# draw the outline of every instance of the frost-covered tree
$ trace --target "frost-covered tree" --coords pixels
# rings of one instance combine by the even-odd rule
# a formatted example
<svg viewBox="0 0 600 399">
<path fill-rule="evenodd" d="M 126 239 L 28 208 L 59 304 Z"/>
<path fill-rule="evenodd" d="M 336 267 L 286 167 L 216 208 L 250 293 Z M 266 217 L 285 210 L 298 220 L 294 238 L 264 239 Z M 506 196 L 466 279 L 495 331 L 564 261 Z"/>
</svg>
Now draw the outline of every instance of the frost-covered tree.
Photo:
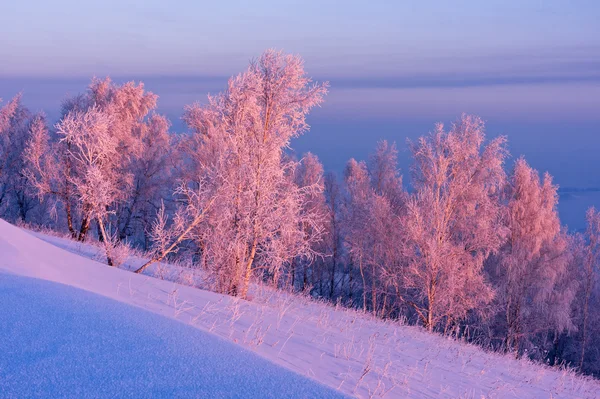
<svg viewBox="0 0 600 399">
<path fill-rule="evenodd" d="M 326 85 L 313 84 L 304 72 L 303 63 L 300 57 L 269 50 L 251 64 L 247 71 L 231 79 L 225 92 L 209 98 L 208 104 L 203 106 L 198 104 L 187 108 L 184 119 L 194 133 L 185 145 L 189 168 L 183 175 L 185 180 L 178 192 L 187 204 L 180 218 L 191 221 L 198 221 L 198 215 L 204 215 L 202 223 L 187 233 L 197 242 L 217 290 L 246 297 L 251 276 L 259 270 L 263 276 L 269 276 L 277 285 L 283 267 L 299 256 L 312 256 L 311 242 L 317 239 L 306 235 L 306 226 L 316 226 L 318 222 L 303 212 L 306 188 L 299 188 L 291 178 L 296 165 L 282 155 L 292 139 L 307 131 L 306 116 L 310 109 L 320 104 L 326 91 Z"/>
<path fill-rule="evenodd" d="M 325 253 L 330 255 L 330 258 L 325 260 L 330 262 L 329 271 L 329 295 L 330 299 L 335 299 L 336 288 L 341 279 L 336 280 L 337 274 L 341 274 L 340 269 L 342 265 L 342 256 L 341 215 L 342 195 L 340 185 L 335 174 L 330 172 L 325 175 L 324 186 L 324 192 L 326 203 L 326 211 L 324 245 L 326 246 Z"/>
<path fill-rule="evenodd" d="M 63 142 L 68 143 L 68 155 L 77 166 L 80 173 L 69 177 L 77 191 L 77 195 L 85 208 L 86 216 L 97 221 L 105 247 L 108 265 L 113 265 L 112 250 L 112 238 L 106 227 L 106 222 L 109 212 L 109 207 L 115 202 L 123 198 L 130 188 L 132 177 L 129 173 L 121 173 L 119 163 L 115 162 L 118 158 L 119 139 L 111 133 L 111 115 L 94 107 L 83 111 L 70 111 L 57 125 L 57 133 Z"/>
<path fill-rule="evenodd" d="M 166 179 L 168 166 L 165 161 L 166 155 L 170 150 L 171 139 L 167 133 L 169 125 L 165 118 L 151 113 L 156 107 L 156 96 L 144 90 L 143 84 L 128 83 L 118 85 L 107 79 L 94 79 L 85 93 L 68 99 L 63 105 L 63 115 L 58 125 L 63 128 L 62 133 L 54 134 L 41 130 L 32 136 L 27 154 L 27 173 L 32 185 L 40 196 L 46 196 L 65 210 L 68 229 L 74 237 L 84 241 L 92 222 L 97 216 L 96 204 L 88 203 L 90 196 L 84 196 L 75 184 L 90 178 L 90 157 L 86 156 L 87 162 L 82 162 L 80 158 L 83 147 L 74 149 L 72 139 L 65 139 L 66 127 L 72 128 L 79 122 L 77 129 L 82 129 L 93 120 L 105 119 L 106 128 L 97 128 L 105 136 L 102 140 L 109 141 L 112 147 L 100 150 L 110 152 L 110 158 L 102 161 L 103 166 L 110 165 L 111 180 L 123 182 L 129 181 L 133 184 L 120 184 L 117 191 L 110 191 L 115 197 L 106 202 L 104 228 L 114 224 L 115 231 L 106 232 L 108 236 L 124 239 L 130 236 L 145 236 L 144 231 L 149 228 L 149 213 L 155 214 L 161 196 L 167 189 L 158 188 Z M 72 138 L 76 135 L 82 140 L 93 140 L 97 138 L 92 131 L 75 133 L 72 129 L 67 135 Z M 78 234 L 74 225 L 77 215 L 82 223 Z M 102 227 L 98 221 L 100 239 L 103 239 Z"/>
<path fill-rule="evenodd" d="M 371 300 L 374 313 L 378 313 L 380 307 L 382 314 L 387 314 L 393 295 L 398 299 L 397 283 L 401 278 L 401 269 L 405 262 L 406 237 L 404 228 L 406 195 L 402 186 L 402 178 L 397 163 L 398 152 L 395 143 L 389 144 L 385 140 L 378 142 L 374 153 L 369 156 L 368 169 L 373 196 L 370 207 L 370 213 L 369 234 L 372 239 L 371 255 L 367 257 L 371 272 Z M 387 288 L 392 288 L 392 293 L 387 292 Z"/>
<path fill-rule="evenodd" d="M 500 316 L 504 321 L 505 349 L 517 352 L 537 334 L 548 330 L 561 332 L 572 327 L 570 307 L 575 293 L 574 289 L 562 283 L 566 278 L 568 258 L 567 240 L 562 231 L 556 207 L 558 200 L 557 187 L 553 185 L 551 176 L 546 173 L 542 182 L 537 174 L 522 157 L 516 163 L 508 183 L 507 226 L 509 230 L 508 239 L 495 259 L 496 269 L 494 279 L 497 290 Z"/>
<path fill-rule="evenodd" d="M 344 212 L 343 210 L 344 237 L 345 245 L 348 247 L 349 261 L 351 265 L 349 287 L 349 294 L 352 295 L 355 288 L 352 284 L 354 269 L 358 268 L 361 280 L 362 300 L 363 311 L 367 311 L 367 258 L 370 253 L 371 245 L 371 238 L 368 231 L 370 222 L 370 203 L 372 199 L 372 191 L 370 185 L 368 170 L 365 162 L 358 162 L 353 158 L 347 163 L 344 175 L 345 191 Z"/>
<path fill-rule="evenodd" d="M 21 105 L 21 96 L 22 95 L 18 94 L 10 101 L 1 107 L 0 108 L 0 134 L 4 139 L 8 134 L 8 130 L 11 124 L 11 121 L 18 112 L 18 110 Z M 3 151 L 5 151 L 6 147 L 3 142 Z M 0 98 L 0 102 L 2 101 Z"/>
<path fill-rule="evenodd" d="M 587 222 L 587 228 L 585 234 L 585 242 L 582 249 L 582 257 L 581 272 L 583 280 L 580 285 L 583 287 L 583 303 L 581 309 L 582 316 L 581 325 L 581 352 L 579 362 L 579 368 L 583 369 L 585 360 L 586 348 L 589 339 L 590 319 L 590 302 L 593 294 L 597 287 L 597 279 L 600 272 L 600 213 L 592 206 L 587 212 L 586 216 Z M 600 314 L 599 310 L 595 308 L 595 314 Z"/>
<path fill-rule="evenodd" d="M 48 203 L 54 217 L 60 219 L 57 210 L 61 205 L 64 212 L 64 221 L 73 239 L 79 238 L 83 240 L 84 236 L 87 231 L 82 228 L 78 233 L 75 228 L 74 218 L 77 211 L 78 202 L 75 197 L 76 190 L 71 179 L 77 169 L 72 165 L 72 161 L 68 153 L 69 145 L 58 140 L 58 136 L 54 135 L 48 130 L 47 123 L 44 117 L 40 116 L 31 122 L 31 134 L 24 153 L 25 167 L 24 171 L 32 188 L 40 200 Z"/>
<path fill-rule="evenodd" d="M 402 179 L 397 166 L 397 151 L 394 144 L 390 145 L 384 140 L 378 143 L 374 153 L 370 155 L 368 163 L 351 160 L 347 164 L 345 178 L 346 194 L 345 217 L 345 242 L 352 260 L 358 267 L 362 284 L 363 310 L 370 308 L 375 315 L 386 311 L 391 303 L 387 292 L 388 284 L 395 274 L 403 256 L 403 230 L 401 226 L 401 214 L 404 210 L 405 195 L 402 188 Z"/>
<path fill-rule="evenodd" d="M 498 250 L 505 240 L 506 230 L 501 223 L 501 208 L 498 197 L 505 182 L 503 165 L 506 154 L 505 139 L 501 137 L 493 140 L 484 147 L 484 125 L 480 118 L 463 115 L 448 132 L 438 123 L 434 132 L 410 145 L 414 159 L 413 172 L 414 191 L 407 203 L 406 229 L 409 237 L 411 259 L 403 274 L 407 302 L 415 311 L 423 324 L 431 331 L 444 320 L 447 327 L 464 318 L 471 311 L 476 311 L 492 299 L 493 293 L 483 274 L 482 268 L 484 260 L 492 253 Z"/>
<path fill-rule="evenodd" d="M 169 132 L 170 123 L 164 116 L 153 114 L 137 128 L 139 152 L 128 161 L 128 169 L 132 176 L 132 189 L 130 195 L 123 201 L 119 203 L 116 211 L 118 232 L 120 241 L 130 238 L 135 242 L 139 242 L 143 248 L 147 248 L 149 243 L 147 233 L 161 205 L 166 200 L 170 198 L 174 185 L 172 179 L 177 175 L 175 150 L 177 137 Z"/>
<path fill-rule="evenodd" d="M 42 116 L 33 114 L 22 104 L 21 95 L 17 95 L 8 103 L 0 109 L 0 216 L 14 221 L 18 220 L 29 221 L 30 211 L 39 205 L 35 195 L 30 190 L 27 177 L 24 171 L 25 163 L 24 152 L 28 142 L 31 130 L 30 126 Z"/>
<path fill-rule="evenodd" d="M 93 79 L 91 84 L 83 99 L 75 102 L 74 109 L 89 109 L 95 107 L 110 117 L 109 135 L 115 140 L 118 150 L 111 161 L 116 175 L 122 180 L 131 179 L 132 185 L 121 186 L 122 191 L 119 197 L 112 202 L 113 208 L 110 213 L 116 216 L 115 227 L 121 230 L 114 233 L 119 237 L 126 237 L 131 224 L 131 215 L 136 211 L 129 208 L 147 200 L 139 197 L 145 193 L 145 187 L 141 187 L 139 183 L 147 181 L 143 176 L 138 176 L 145 171 L 139 169 L 138 159 L 151 155 L 143 151 L 149 151 L 148 145 L 148 138 L 154 135 L 159 136 L 155 142 L 161 143 L 165 141 L 164 137 L 168 128 L 168 123 L 164 118 L 150 113 L 156 108 L 157 96 L 150 92 L 145 91 L 143 83 L 128 82 L 122 85 L 118 85 L 108 79 Z M 137 186 L 132 184 L 136 176 Z M 134 171 L 139 174 L 134 177 Z"/>
<path fill-rule="evenodd" d="M 10 144 L 9 138 L 10 139 L 8 130 L 10 129 L 11 122 L 19 107 L 20 99 L 20 95 L 17 95 L 10 101 L 6 104 L 0 108 L 0 159 L 5 159 Z M 0 169 L 0 174 L 5 172 L 4 168 Z"/>
<path fill-rule="evenodd" d="M 305 232 L 306 239 L 311 243 L 313 253 L 323 254 L 319 257 L 302 257 L 292 260 L 290 271 L 291 279 L 291 286 L 295 288 L 296 274 L 301 272 L 301 289 L 305 290 L 309 285 L 322 284 L 324 276 L 323 269 L 323 256 L 325 252 L 326 239 L 327 213 L 324 191 L 325 184 L 323 167 L 317 156 L 311 153 L 306 153 L 294 171 L 294 183 L 303 193 L 301 216 L 301 227 Z"/>
<path fill-rule="evenodd" d="M 368 169 L 372 188 L 376 194 L 387 199 L 393 209 L 397 212 L 403 207 L 406 199 L 406 195 L 402 186 L 402 177 L 399 170 L 397 161 L 398 153 L 395 143 L 389 144 L 385 139 L 378 142 L 374 153 L 369 156 Z"/>
</svg>

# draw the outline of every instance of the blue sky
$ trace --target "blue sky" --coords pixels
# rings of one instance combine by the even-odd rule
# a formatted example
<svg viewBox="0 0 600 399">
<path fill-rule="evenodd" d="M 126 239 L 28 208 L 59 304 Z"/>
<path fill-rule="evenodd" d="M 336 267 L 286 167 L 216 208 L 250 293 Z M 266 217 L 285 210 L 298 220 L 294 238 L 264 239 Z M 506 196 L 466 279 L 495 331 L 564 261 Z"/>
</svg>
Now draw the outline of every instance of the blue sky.
<svg viewBox="0 0 600 399">
<path fill-rule="evenodd" d="M 179 118 L 184 105 L 205 99 L 207 93 L 222 90 L 228 76 L 244 70 L 248 61 L 270 47 L 303 55 L 308 73 L 316 79 L 331 81 L 331 91 L 322 107 L 310 115 L 311 131 L 293 144 L 299 152 L 311 150 L 321 157 L 327 169 L 340 171 L 349 157 L 365 158 L 380 137 L 397 142 L 401 152 L 400 166 L 406 171 L 409 163 L 405 140 L 427 133 L 436 121 L 450 122 L 464 112 L 478 114 L 487 121 L 489 135 L 507 134 L 513 158 L 524 155 L 536 169 L 549 170 L 561 186 L 600 187 L 600 35 L 600 1 L 328 1 L 147 1 L 117 0 L 93 1 L 58 0 L 52 1 L 0 0 L 0 97 L 7 98 L 22 90 L 25 102 L 35 110 L 45 110 L 51 118 L 56 116 L 61 98 L 83 91 L 91 76 L 112 76 L 116 81 L 143 80 L 148 89 L 158 94 L 160 110 L 172 119 L 175 130 L 184 130 Z"/>
</svg>

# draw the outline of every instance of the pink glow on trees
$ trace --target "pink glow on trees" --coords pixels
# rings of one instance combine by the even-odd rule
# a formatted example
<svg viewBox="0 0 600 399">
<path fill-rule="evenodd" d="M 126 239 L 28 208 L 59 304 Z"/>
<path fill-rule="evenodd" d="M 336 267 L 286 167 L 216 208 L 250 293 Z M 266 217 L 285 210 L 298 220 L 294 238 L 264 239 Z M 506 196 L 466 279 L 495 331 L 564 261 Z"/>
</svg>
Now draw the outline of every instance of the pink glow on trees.
<svg viewBox="0 0 600 399">
<path fill-rule="evenodd" d="M 14 221 L 18 220 L 27 221 L 31 210 L 39 205 L 34 195 L 32 195 L 26 175 L 23 171 L 25 165 L 23 156 L 30 134 L 30 126 L 39 116 L 31 113 L 23 104 L 20 93 L 0 109 L 0 216 Z"/>
<path fill-rule="evenodd" d="M 385 139 L 378 142 L 374 153 L 369 156 L 368 169 L 373 190 L 378 195 L 387 199 L 392 207 L 397 210 L 403 206 L 406 199 L 406 194 L 402 188 L 403 180 L 399 172 L 397 163 L 398 151 L 395 143 L 389 144 Z"/>
<path fill-rule="evenodd" d="M 506 232 L 500 223 L 501 209 L 498 198 L 506 177 L 502 167 L 506 156 L 505 139 L 501 137 L 493 140 L 484 147 L 484 125 L 480 118 L 463 115 L 448 132 L 438 123 L 434 132 L 411 145 L 414 161 L 413 170 L 414 192 L 408 201 L 406 227 L 409 238 L 411 259 L 404 273 L 404 287 L 415 293 L 414 298 L 407 298 L 424 325 L 431 331 L 443 320 L 449 326 L 467 316 L 470 311 L 476 311 L 492 299 L 494 293 L 482 274 L 483 261 L 492 253 L 498 250 L 505 240 Z"/>
<path fill-rule="evenodd" d="M 105 225 L 108 208 L 128 191 L 131 184 L 131 174 L 119 174 L 117 170 L 119 165 L 115 161 L 118 157 L 118 138 L 110 134 L 111 122 L 110 115 L 101 111 L 96 106 L 85 111 L 71 111 L 56 126 L 58 134 L 62 141 L 68 143 L 68 154 L 81 173 L 69 177 L 77 191 L 78 197 L 85 207 L 86 215 L 98 222 L 105 247 L 108 264 L 112 266 L 111 245 L 113 239 L 109 236 Z"/>
<path fill-rule="evenodd" d="M 374 153 L 369 156 L 368 169 L 373 196 L 370 207 L 370 214 L 369 233 L 373 241 L 370 255 L 368 261 L 371 271 L 371 300 L 374 314 L 388 314 L 392 299 L 398 299 L 397 283 L 400 276 L 400 271 L 405 262 L 406 235 L 404 227 L 407 195 L 402 186 L 402 178 L 397 163 L 398 152 L 395 143 L 390 144 L 384 140 L 378 142 Z M 387 288 L 392 288 L 392 293 L 387 292 Z"/>
<path fill-rule="evenodd" d="M 329 295 L 330 299 L 334 298 L 339 279 L 336 281 L 336 274 L 339 270 L 339 266 L 341 266 L 342 254 L 341 230 L 342 226 L 341 216 L 342 196 L 341 188 L 336 176 L 331 171 L 325 175 L 324 186 L 324 194 L 326 202 L 325 237 L 324 236 L 325 254 L 331 254 L 329 277 Z"/>
<path fill-rule="evenodd" d="M 52 139 L 44 117 L 38 117 L 31 125 L 31 135 L 24 153 L 25 167 L 25 173 L 31 186 L 41 200 L 49 203 L 55 218 L 57 214 L 57 205 L 63 205 L 67 227 L 73 239 L 78 237 L 74 227 L 74 209 L 77 205 L 74 195 L 75 188 L 70 180 L 73 170 L 70 158 L 67 153 L 68 145 Z"/>
<path fill-rule="evenodd" d="M 7 130 L 10 126 L 10 122 L 17 110 L 19 106 L 21 95 L 19 94 L 12 99 L 6 104 L 0 108 L 0 134 L 5 135 Z"/>
<path fill-rule="evenodd" d="M 404 210 L 405 194 L 402 188 L 402 179 L 397 166 L 397 152 L 395 144 L 390 145 L 385 141 L 380 141 L 367 163 L 350 160 L 347 165 L 345 178 L 347 197 L 345 209 L 345 232 L 346 244 L 353 263 L 357 264 L 362 283 L 363 298 L 362 305 L 365 312 L 369 306 L 374 314 L 387 314 L 391 301 L 386 289 L 397 276 L 398 267 L 402 262 L 404 244 L 402 224 L 402 214 Z"/>
<path fill-rule="evenodd" d="M 156 106 L 156 95 L 144 91 L 144 85 L 131 82 L 119 86 L 107 78 L 103 80 L 93 79 L 86 93 L 69 99 L 63 104 L 63 116 L 56 126 L 57 138 L 50 136 L 47 131 L 38 127 L 32 136 L 26 155 L 28 168 L 26 172 L 40 196 L 50 196 L 64 207 L 69 231 L 75 237 L 74 214 L 79 214 L 81 219 L 78 240 L 84 240 L 93 219 L 98 223 L 100 238 L 105 241 L 108 262 L 112 263 L 109 246 L 116 245 L 115 239 L 125 239 L 134 212 L 139 212 L 140 205 L 157 199 L 150 197 L 157 196 L 156 180 L 166 169 L 164 153 L 169 151 L 170 139 L 167 133 L 169 125 L 165 118 L 150 113 Z M 109 229 L 115 220 L 115 231 Z"/>
<path fill-rule="evenodd" d="M 587 228 L 585 234 L 585 242 L 582 249 L 583 304 L 582 305 L 582 323 L 581 328 L 582 332 L 581 347 L 581 351 L 579 363 L 579 368 L 583 369 L 586 351 L 586 346 L 589 339 L 588 335 L 590 314 L 590 300 L 596 286 L 597 277 L 600 272 L 600 213 L 592 206 L 587 212 L 586 216 L 587 222 Z"/>
<path fill-rule="evenodd" d="M 176 148 L 177 136 L 169 133 L 170 123 L 165 117 L 157 114 L 151 114 L 144 123 L 138 124 L 136 128 L 137 141 L 135 145 L 139 150 L 128 162 L 128 169 L 132 175 L 132 189 L 130 193 L 124 200 L 119 202 L 116 211 L 117 218 L 116 223 L 120 241 L 132 237 L 143 243 L 144 248 L 148 247 L 148 231 L 156 215 L 156 210 L 160 208 L 163 199 L 170 197 L 174 185 L 171 181 L 176 173 Z"/>
<path fill-rule="evenodd" d="M 10 165 L 14 157 L 13 140 L 15 121 L 19 125 L 19 120 L 24 118 L 19 118 L 19 111 L 21 108 L 21 96 L 17 95 L 0 109 L 0 212 L 7 201 L 8 186 L 10 178 L 9 173 Z"/>
<path fill-rule="evenodd" d="M 307 258 L 302 256 L 298 259 L 293 259 L 290 270 L 291 278 L 291 286 L 295 287 L 295 279 L 298 267 L 302 267 L 302 283 L 301 287 L 303 291 L 311 285 L 323 279 L 323 262 L 318 262 L 325 252 L 325 246 L 326 235 L 331 233 L 327 227 L 328 221 L 326 217 L 327 213 L 324 192 L 325 184 L 323 167 L 317 156 L 311 153 L 306 153 L 294 171 L 294 183 L 301 191 L 303 196 L 300 217 L 301 228 L 305 233 L 305 239 L 315 254 L 322 254 L 320 259 L 316 259 L 312 256 Z M 319 270 L 315 270 L 315 266 L 319 266 Z M 318 274 L 320 279 L 315 278 Z"/>
<path fill-rule="evenodd" d="M 116 85 L 108 78 L 102 80 L 94 78 L 86 93 L 68 99 L 63 105 L 63 116 L 57 127 L 59 131 L 57 139 L 41 131 L 35 135 L 30 143 L 31 148 L 27 153 L 28 168 L 27 173 L 40 196 L 51 196 L 54 201 L 63 205 L 69 230 L 73 236 L 77 235 L 74 225 L 74 215 L 79 213 L 81 220 L 78 239 L 84 240 L 93 219 L 98 217 L 97 200 L 105 204 L 104 217 L 113 216 L 118 233 L 105 232 L 107 236 L 123 239 L 127 236 L 131 220 L 140 209 L 140 205 L 157 199 L 151 198 L 159 191 L 156 187 L 157 176 L 165 172 L 164 154 L 170 148 L 170 139 L 167 133 L 169 124 L 163 117 L 149 113 L 156 107 L 157 96 L 144 90 L 143 84 L 127 83 L 123 85 Z M 115 195 L 110 200 L 95 198 L 74 185 L 86 181 L 91 182 L 92 178 L 115 183 L 104 187 L 103 194 Z M 92 158 L 102 153 L 101 160 Z M 107 222 L 98 220 L 99 225 Z"/>
<path fill-rule="evenodd" d="M 85 95 L 76 97 L 67 102 L 64 107 L 64 111 L 67 116 L 69 112 L 84 112 L 95 108 L 109 118 L 108 137 L 115 146 L 115 152 L 110 159 L 112 171 L 117 180 L 124 181 L 133 180 L 132 171 L 132 162 L 143 155 L 144 146 L 143 133 L 148 130 L 146 126 L 148 122 L 146 119 L 151 111 L 156 108 L 157 96 L 144 90 L 143 83 L 128 82 L 122 85 L 116 85 L 109 78 L 101 79 L 94 78 Z M 132 195 L 133 184 L 120 184 L 120 191 L 110 204 L 117 208 Z M 83 211 L 82 232 L 80 239 L 84 239 L 90 220 L 90 213 L 91 206 L 80 197 L 80 207 Z M 110 213 L 120 213 L 119 209 L 112 209 Z"/>
<path fill-rule="evenodd" d="M 283 157 L 283 150 L 289 146 L 290 140 L 309 130 L 305 118 L 311 108 L 320 104 L 326 91 L 326 85 L 314 85 L 305 75 L 301 58 L 270 50 L 250 65 L 247 71 L 231 79 L 226 92 L 210 98 L 206 106 L 195 105 L 186 109 L 185 120 L 195 133 L 186 146 L 193 166 L 179 192 L 186 198 L 188 204 L 198 203 L 185 211 L 203 212 L 208 198 L 218 197 L 195 236 L 212 271 L 217 289 L 246 297 L 251 276 L 257 269 L 270 275 L 276 285 L 283 266 L 298 256 L 312 256 L 311 242 L 302 226 L 317 223 L 302 213 L 306 188 L 299 188 L 290 178 L 295 164 Z M 195 195 L 200 187 L 201 196 Z"/>
<path fill-rule="evenodd" d="M 366 261 L 369 251 L 369 243 L 370 239 L 368 231 L 369 222 L 369 203 L 372 197 L 372 193 L 366 163 L 351 159 L 347 164 L 344 176 L 344 180 L 346 191 L 346 200 L 344 206 L 344 235 L 346 244 L 350 258 L 350 262 L 354 267 L 358 265 L 358 269 L 362 282 L 362 307 L 365 312 L 367 309 L 367 288 Z M 351 291 L 355 288 L 350 286 Z M 351 275 L 354 273 L 350 270 Z"/>
<path fill-rule="evenodd" d="M 558 200 L 557 187 L 553 185 L 551 176 L 547 172 L 541 182 L 538 173 L 521 158 L 516 163 L 509 181 L 508 192 L 507 225 L 509 232 L 508 239 L 498 255 L 496 278 L 498 301 L 506 321 L 506 331 L 505 348 L 517 353 L 522 346 L 537 333 L 544 330 L 561 331 L 572 328 L 570 305 L 576 291 L 561 283 L 566 277 L 568 258 L 566 238 L 562 231 L 556 208 Z"/>
</svg>

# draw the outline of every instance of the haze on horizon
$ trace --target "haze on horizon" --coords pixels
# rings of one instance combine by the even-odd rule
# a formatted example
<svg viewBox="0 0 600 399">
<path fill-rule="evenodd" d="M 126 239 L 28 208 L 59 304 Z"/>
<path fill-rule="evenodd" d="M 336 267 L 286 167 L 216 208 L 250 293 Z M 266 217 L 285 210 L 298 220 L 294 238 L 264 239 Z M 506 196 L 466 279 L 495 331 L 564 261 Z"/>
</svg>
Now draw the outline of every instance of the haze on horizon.
<svg viewBox="0 0 600 399">
<path fill-rule="evenodd" d="M 224 89 L 228 77 L 243 70 L 249 60 L 271 47 L 302 55 L 309 75 L 320 81 L 329 80 L 332 87 L 324 105 L 310 116 L 311 131 L 293 144 L 299 154 L 311 150 L 321 158 L 326 168 L 340 172 L 349 158 L 365 159 L 380 138 L 396 141 L 401 151 L 400 165 L 407 176 L 409 163 L 405 141 L 428 132 L 436 121 L 451 122 L 464 112 L 478 115 L 487 121 L 488 136 L 507 134 L 512 156 L 509 165 L 522 154 L 537 170 L 550 172 L 561 187 L 599 188 L 600 180 L 600 3 L 593 1 L 465 1 L 428 4 L 421 2 L 359 2 L 311 1 L 307 2 L 239 1 L 205 3 L 182 0 L 175 5 L 160 1 L 89 1 L 62 0 L 51 2 L 36 1 L 4 2 L 0 7 L 0 98 L 7 99 L 22 90 L 25 104 L 36 110 L 44 110 L 54 122 L 61 98 L 83 91 L 92 76 L 111 76 L 115 81 L 142 80 L 148 89 L 159 95 L 159 110 L 170 118 L 176 131 L 185 130 L 180 118 L 184 105 L 206 100 L 206 94 Z"/>
</svg>

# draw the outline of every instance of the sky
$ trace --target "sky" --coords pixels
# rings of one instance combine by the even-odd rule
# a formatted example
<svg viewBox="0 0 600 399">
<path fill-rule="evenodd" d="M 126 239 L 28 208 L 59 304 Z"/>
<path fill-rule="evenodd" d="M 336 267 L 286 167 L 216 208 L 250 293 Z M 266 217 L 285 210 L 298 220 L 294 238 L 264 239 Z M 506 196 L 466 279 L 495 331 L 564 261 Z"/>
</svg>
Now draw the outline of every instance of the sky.
<svg viewBox="0 0 600 399">
<path fill-rule="evenodd" d="M 302 55 L 308 74 L 318 81 L 329 81 L 332 87 L 324 105 L 309 116 L 312 130 L 292 144 L 298 154 L 311 150 L 320 157 L 326 168 L 340 173 L 349 158 L 365 159 L 380 138 L 396 142 L 400 151 L 400 166 L 407 175 L 410 160 L 405 140 L 428 133 L 437 121 L 449 124 L 463 113 L 477 114 L 487 122 L 488 136 L 507 135 L 512 156 L 509 165 L 522 154 L 539 171 L 549 171 L 561 187 L 600 188 L 600 15 L 600 2 L 595 0 L 451 1 L 230 1 L 206 2 L 201 1 L 115 0 L 94 1 L 56 0 L 52 1 L 0 0 L 0 97 L 7 99 L 22 90 L 25 103 L 35 110 L 44 110 L 51 118 L 57 116 L 61 99 L 83 91 L 92 76 L 111 76 L 115 81 L 141 80 L 159 96 L 159 110 L 172 120 L 174 131 L 186 130 L 180 119 L 184 104 L 205 100 L 207 94 L 222 91 L 229 76 L 243 71 L 249 61 L 270 47 Z"/>
</svg>

